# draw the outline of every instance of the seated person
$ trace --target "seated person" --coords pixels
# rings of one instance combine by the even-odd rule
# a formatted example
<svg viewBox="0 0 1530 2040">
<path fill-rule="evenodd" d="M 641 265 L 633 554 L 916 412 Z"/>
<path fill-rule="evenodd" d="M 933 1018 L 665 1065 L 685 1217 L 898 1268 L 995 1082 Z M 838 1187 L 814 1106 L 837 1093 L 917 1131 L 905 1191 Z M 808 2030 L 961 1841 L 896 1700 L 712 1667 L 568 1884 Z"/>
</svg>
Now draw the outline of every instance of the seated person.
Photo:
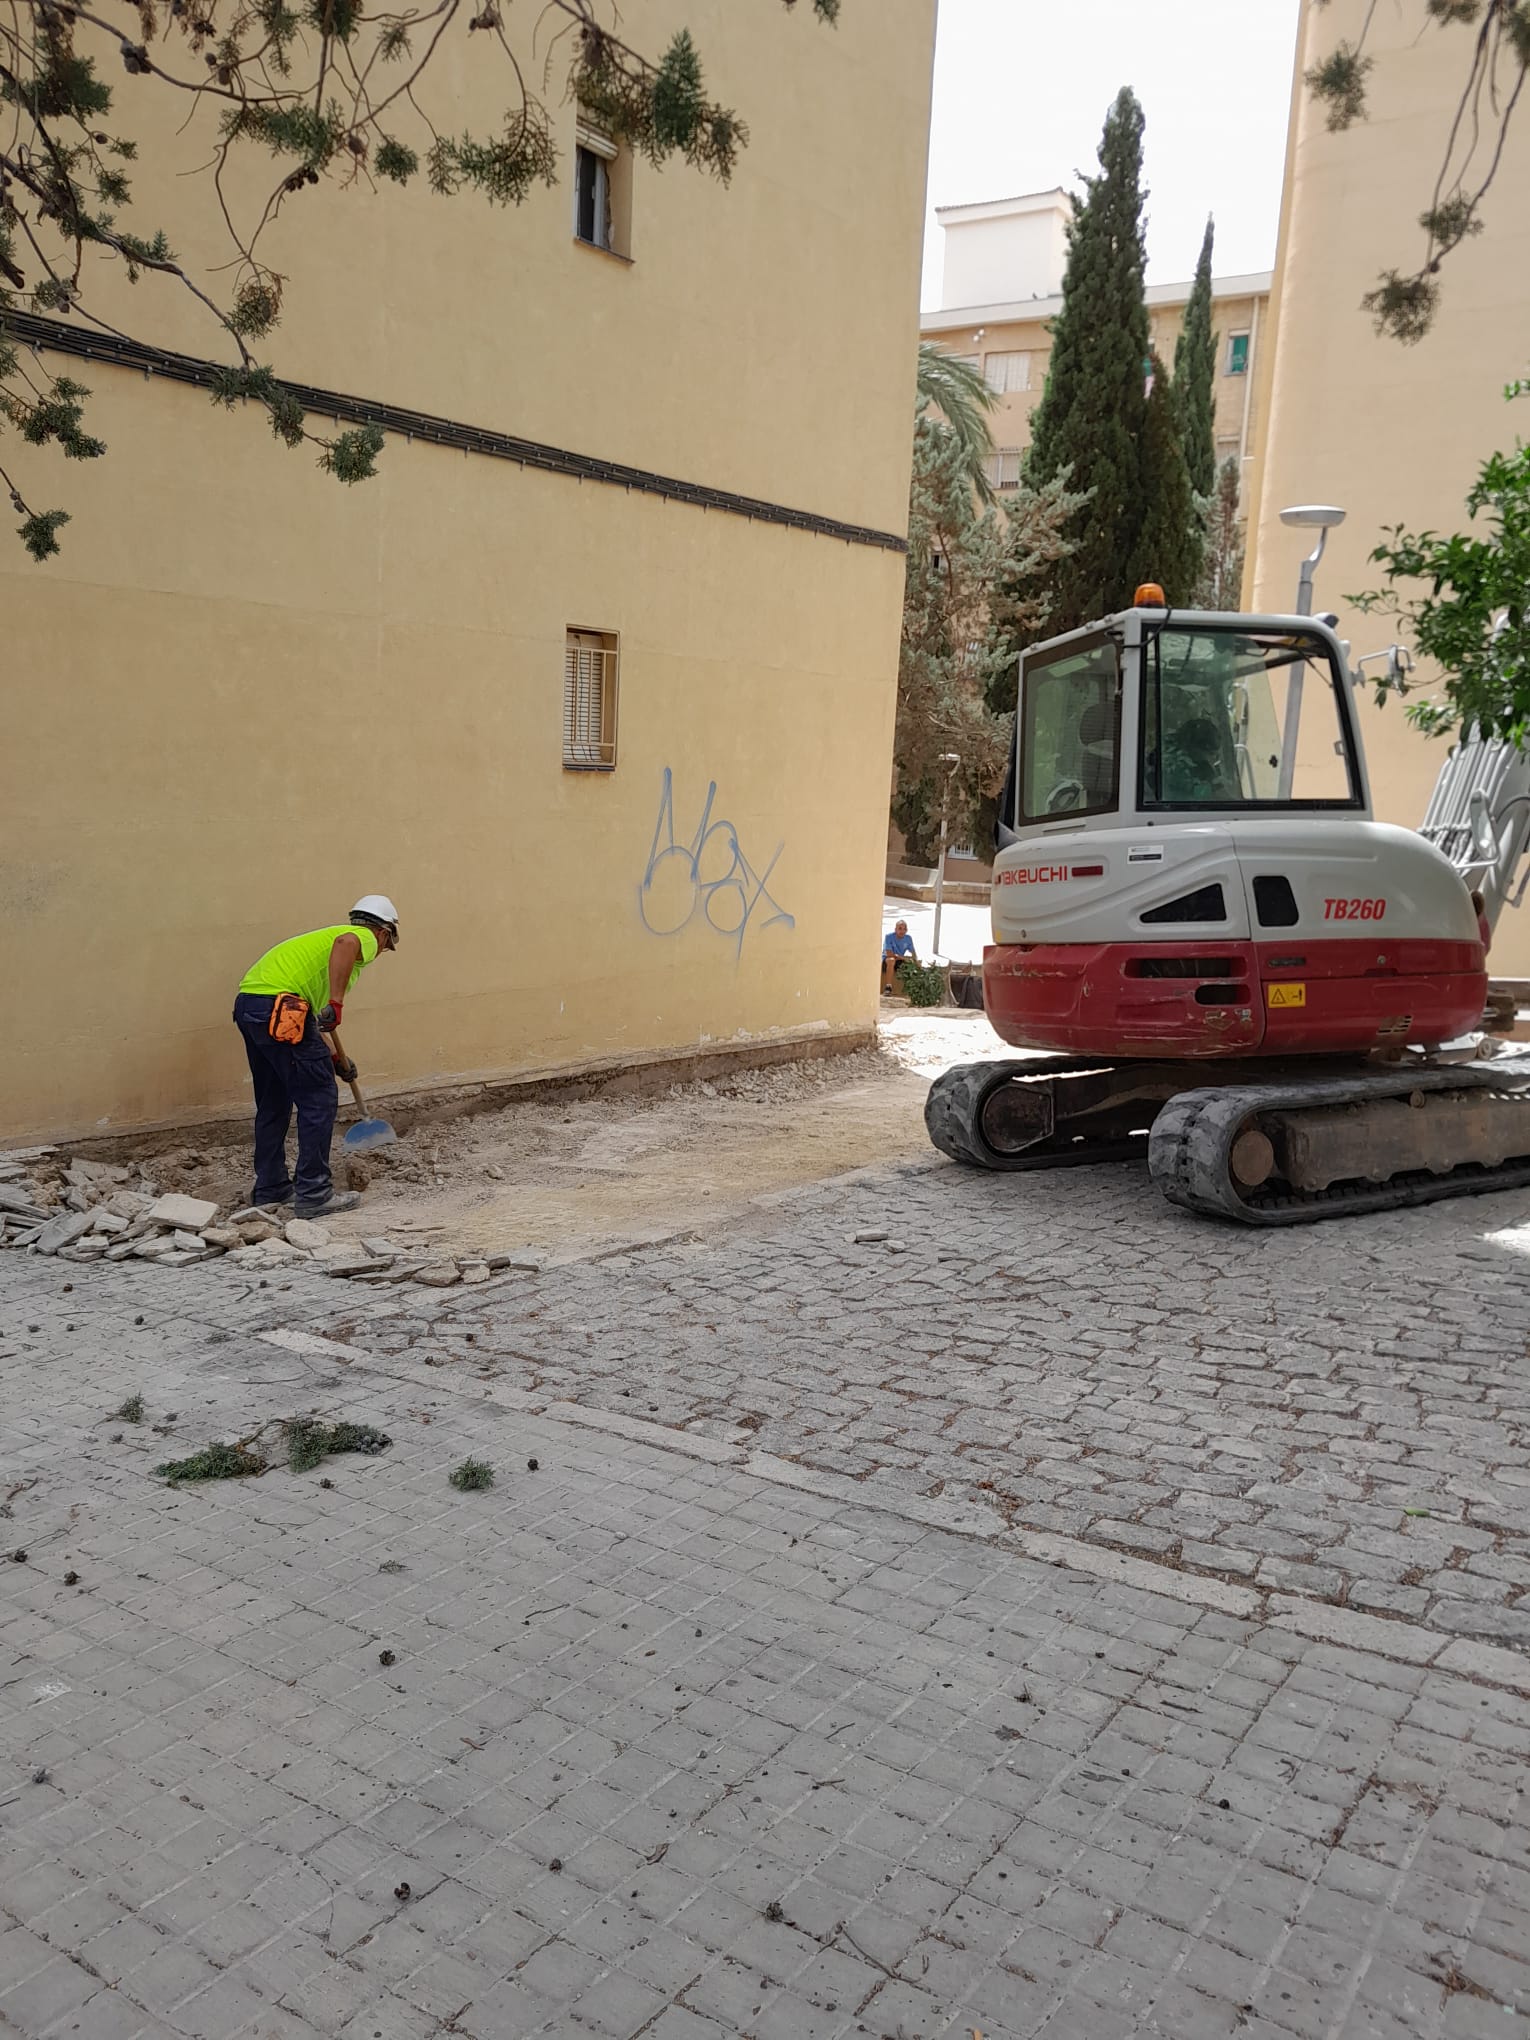
<svg viewBox="0 0 1530 2040">
<path fill-rule="evenodd" d="M 882 953 L 882 989 L 885 994 L 896 990 L 897 973 L 901 964 L 906 961 L 918 963 L 917 954 L 905 920 L 899 919 L 894 930 L 885 936 Z"/>
<path fill-rule="evenodd" d="M 1200 716 L 1185 721 L 1165 746 L 1164 798 L 1171 801 L 1204 802 L 1240 798 L 1236 788 L 1228 785 L 1221 739 L 1216 727 L 1208 717 Z"/>
</svg>

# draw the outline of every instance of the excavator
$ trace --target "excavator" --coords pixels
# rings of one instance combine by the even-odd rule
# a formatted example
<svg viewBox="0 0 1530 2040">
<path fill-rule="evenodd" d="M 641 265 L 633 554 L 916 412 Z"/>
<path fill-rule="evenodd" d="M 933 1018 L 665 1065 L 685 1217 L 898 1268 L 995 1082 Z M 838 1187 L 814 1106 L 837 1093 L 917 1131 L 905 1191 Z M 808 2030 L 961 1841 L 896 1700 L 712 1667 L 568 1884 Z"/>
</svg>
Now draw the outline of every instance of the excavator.
<svg viewBox="0 0 1530 2040">
<path fill-rule="evenodd" d="M 1433 805 L 1425 834 L 1375 821 L 1352 692 L 1358 678 L 1330 618 L 1305 613 L 1310 561 L 1297 614 L 1260 616 L 1170 609 L 1157 585 L 1139 587 L 1132 608 L 1027 649 L 1021 658 L 1014 746 L 1001 802 L 982 995 L 991 1026 L 1025 1057 L 955 1066 L 932 1084 L 924 1114 L 934 1146 L 963 1164 L 1012 1172 L 1146 1156 L 1151 1178 L 1170 1203 L 1210 1217 L 1270 1228 L 1530 1184 L 1530 1055 L 1481 1056 L 1489 927 L 1479 878 L 1496 864 L 1488 806 L 1505 768 L 1468 753 L 1472 784 Z M 1508 826 L 1518 839 L 1530 825 L 1530 798 Z"/>
</svg>

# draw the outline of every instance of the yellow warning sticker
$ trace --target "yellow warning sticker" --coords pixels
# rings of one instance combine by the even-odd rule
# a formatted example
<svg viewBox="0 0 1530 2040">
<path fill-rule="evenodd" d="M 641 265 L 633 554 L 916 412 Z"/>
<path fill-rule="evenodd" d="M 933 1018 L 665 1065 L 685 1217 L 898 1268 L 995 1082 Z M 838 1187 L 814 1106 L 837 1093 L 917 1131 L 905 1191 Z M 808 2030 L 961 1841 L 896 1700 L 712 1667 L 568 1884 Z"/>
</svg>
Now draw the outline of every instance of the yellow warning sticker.
<svg viewBox="0 0 1530 2040">
<path fill-rule="evenodd" d="M 1266 986 L 1267 1005 L 1270 1009 L 1304 1007 L 1306 1002 L 1306 983 L 1271 983 Z"/>
</svg>

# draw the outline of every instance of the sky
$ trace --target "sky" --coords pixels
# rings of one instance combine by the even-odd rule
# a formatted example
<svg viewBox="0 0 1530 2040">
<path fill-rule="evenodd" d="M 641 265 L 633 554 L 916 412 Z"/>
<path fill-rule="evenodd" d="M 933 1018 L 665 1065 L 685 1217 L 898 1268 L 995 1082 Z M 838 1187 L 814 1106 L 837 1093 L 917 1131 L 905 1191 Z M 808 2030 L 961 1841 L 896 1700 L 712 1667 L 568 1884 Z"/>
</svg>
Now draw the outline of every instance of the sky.
<svg viewBox="0 0 1530 2040">
<path fill-rule="evenodd" d="M 1219 276 L 1273 268 L 1299 0 L 939 0 L 922 303 L 939 306 L 943 238 L 932 209 L 1062 186 L 1076 191 L 1076 172 L 1097 169 L 1097 147 L 1105 113 L 1122 84 L 1130 84 L 1144 107 L 1148 282 L 1175 282 L 1192 276 L 1208 211 L 1216 217 L 1215 269 Z"/>
</svg>

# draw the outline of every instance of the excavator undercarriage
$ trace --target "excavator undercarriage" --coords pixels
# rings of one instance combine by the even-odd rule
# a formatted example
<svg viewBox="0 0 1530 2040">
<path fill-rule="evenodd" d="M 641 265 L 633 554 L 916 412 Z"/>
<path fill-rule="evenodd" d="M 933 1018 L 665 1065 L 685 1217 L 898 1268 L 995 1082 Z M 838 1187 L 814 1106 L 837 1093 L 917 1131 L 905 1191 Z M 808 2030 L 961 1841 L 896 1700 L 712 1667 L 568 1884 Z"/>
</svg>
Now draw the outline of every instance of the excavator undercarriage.
<svg viewBox="0 0 1530 2040">
<path fill-rule="evenodd" d="M 1530 1183 L 1530 1055 L 1503 1056 L 1490 1062 L 1290 1060 L 1218 1061 L 1213 1067 L 1040 1055 L 1021 1060 L 962 1065 L 945 1072 L 932 1086 L 924 1113 L 933 1144 L 958 1161 L 996 1171 L 1024 1170 L 1146 1157 L 1152 1179 L 1169 1201 L 1200 1213 L 1264 1227 L 1395 1208 Z"/>
</svg>

